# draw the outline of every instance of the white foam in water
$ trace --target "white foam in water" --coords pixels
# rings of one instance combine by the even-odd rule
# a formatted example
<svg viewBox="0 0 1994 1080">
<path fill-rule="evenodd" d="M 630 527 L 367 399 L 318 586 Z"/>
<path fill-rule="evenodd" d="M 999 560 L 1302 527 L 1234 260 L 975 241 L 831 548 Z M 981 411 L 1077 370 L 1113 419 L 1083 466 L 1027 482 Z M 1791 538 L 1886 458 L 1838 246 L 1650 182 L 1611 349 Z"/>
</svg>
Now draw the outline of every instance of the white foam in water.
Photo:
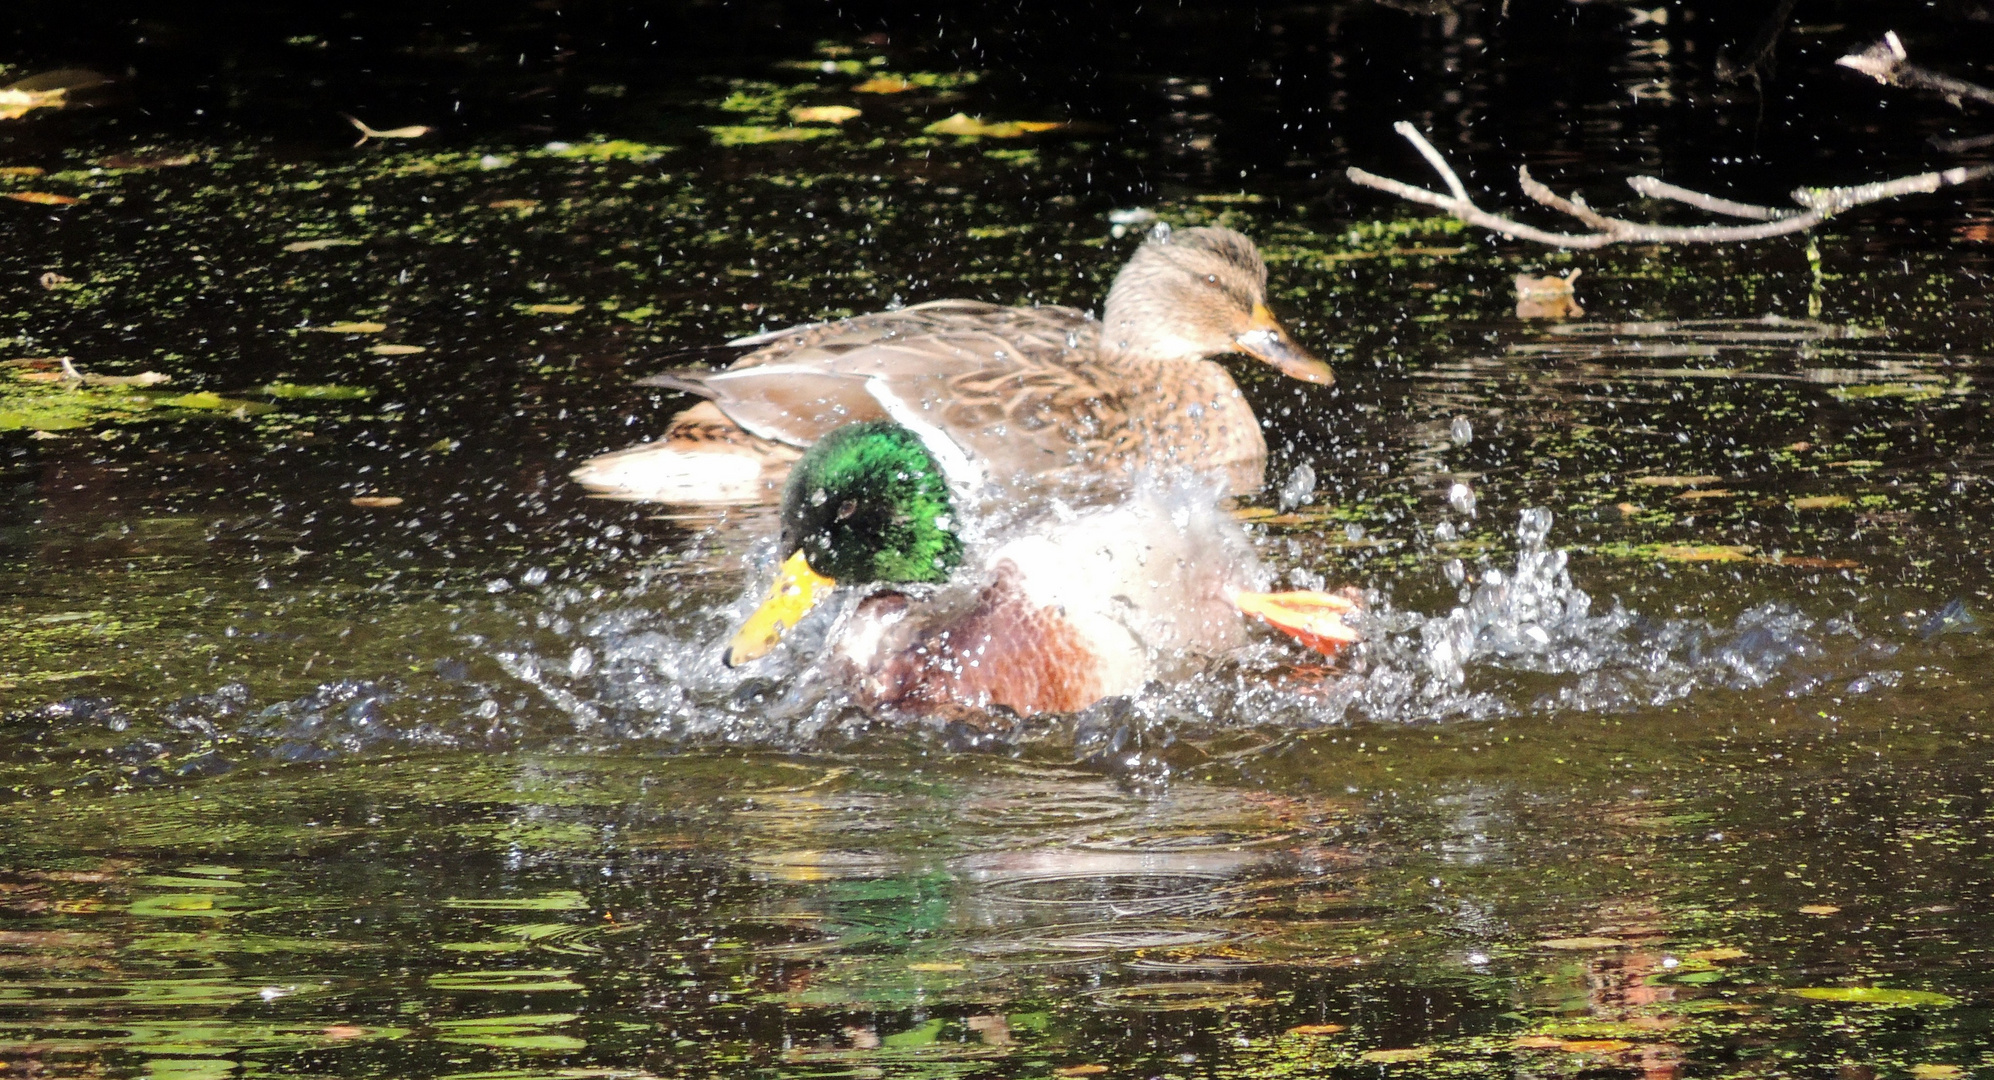
<svg viewBox="0 0 1994 1080">
<path fill-rule="evenodd" d="M 1858 635 L 1846 623 L 1818 620 L 1782 603 L 1759 604 L 1722 628 L 1702 619 L 1649 619 L 1615 601 L 1603 610 L 1569 577 L 1567 553 L 1548 544 L 1554 516 L 1543 508 L 1520 514 L 1514 566 L 1473 573 L 1456 559 L 1441 567 L 1460 600 L 1449 612 L 1432 614 L 1396 609 L 1385 596 L 1373 596 L 1362 624 L 1368 638 L 1328 674 L 1306 682 L 1291 667 L 1296 653 L 1270 638 L 1232 662 L 1178 685 L 1155 687 L 1134 702 L 1104 703 L 1086 714 L 1153 731 L 1183 733 L 1250 727 L 1295 728 L 1359 721 L 1406 723 L 1492 718 L 1533 710 L 1621 711 L 1662 704 L 1702 690 L 1758 688 L 1787 673 L 1796 694 L 1856 677 L 1851 687 L 1892 686 L 1895 672 L 1829 672 L 1827 637 Z M 746 593 L 731 605 L 680 626 L 643 608 L 609 611 L 570 624 L 564 614 L 540 621 L 563 628 L 558 639 L 495 654 L 507 671 L 571 718 L 577 732 L 593 740 L 658 739 L 676 742 L 805 745 L 849 737 L 873 723 L 815 680 L 807 663 L 836 612 L 815 612 L 754 672 L 731 671 L 719 662 L 726 631 L 753 605 Z M 1084 716 L 1079 724 L 1051 721 L 1017 724 L 1007 739 L 1071 739 L 1077 753 L 1104 739 L 1119 747 L 1124 736 L 1102 736 Z M 1870 656 L 1893 651 L 1885 642 L 1860 643 Z"/>
</svg>

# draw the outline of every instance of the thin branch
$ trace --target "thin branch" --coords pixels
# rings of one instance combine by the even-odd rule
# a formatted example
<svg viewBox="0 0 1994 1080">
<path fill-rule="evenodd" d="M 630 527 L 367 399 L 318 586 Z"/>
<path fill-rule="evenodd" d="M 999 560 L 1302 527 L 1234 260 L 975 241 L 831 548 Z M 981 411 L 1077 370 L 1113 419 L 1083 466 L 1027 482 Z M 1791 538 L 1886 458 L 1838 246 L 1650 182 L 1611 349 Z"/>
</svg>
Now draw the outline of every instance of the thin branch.
<svg viewBox="0 0 1994 1080">
<path fill-rule="evenodd" d="M 1909 194 L 1934 192 L 1943 187 L 1960 184 L 1994 174 L 1994 165 L 1960 167 L 1891 180 L 1838 188 L 1800 188 L 1790 193 L 1795 202 L 1825 216 L 1831 216 L 1856 206 L 1895 198 Z"/>
<path fill-rule="evenodd" d="M 1738 202 L 1697 192 L 1671 184 L 1654 177 L 1636 176 L 1627 179 L 1628 186 L 1644 197 L 1676 201 L 1713 213 L 1738 218 L 1758 220 L 1779 220 L 1795 215 L 1797 211 Z"/>
<path fill-rule="evenodd" d="M 1994 145 L 1994 135 L 1981 135 L 1950 139 L 1945 139 L 1935 136 L 1931 137 L 1929 141 L 1934 148 L 1943 153 L 1958 153 Z"/>
<path fill-rule="evenodd" d="M 1881 84 L 1936 92 L 1957 107 L 1965 99 L 1972 99 L 1985 104 L 1994 104 L 1994 89 L 1937 72 L 1909 62 L 1902 42 L 1893 30 L 1879 42 L 1860 52 L 1841 57 L 1835 63 L 1871 77 Z"/>
<path fill-rule="evenodd" d="M 1594 231 L 1585 233 L 1550 232 L 1479 208 L 1468 197 L 1464 186 L 1438 150 L 1408 122 L 1393 125 L 1435 169 L 1450 193 L 1445 194 L 1351 167 L 1346 172 L 1352 181 L 1415 202 L 1445 210 L 1461 221 L 1508 237 L 1568 248 L 1593 249 L 1616 243 L 1716 243 L 1758 240 L 1804 231 L 1852 207 L 1913 193 L 1928 192 L 1994 174 L 1994 165 L 1959 168 L 1844 188 L 1801 188 L 1791 195 L 1803 209 L 1784 210 L 1741 203 L 1695 192 L 1648 177 L 1634 177 L 1629 184 L 1642 195 L 1670 199 L 1713 212 L 1762 222 L 1754 225 L 1665 226 L 1634 222 L 1597 213 L 1577 197 L 1563 198 L 1519 168 L 1520 182 L 1526 194 L 1539 203 L 1578 219 Z"/>
</svg>

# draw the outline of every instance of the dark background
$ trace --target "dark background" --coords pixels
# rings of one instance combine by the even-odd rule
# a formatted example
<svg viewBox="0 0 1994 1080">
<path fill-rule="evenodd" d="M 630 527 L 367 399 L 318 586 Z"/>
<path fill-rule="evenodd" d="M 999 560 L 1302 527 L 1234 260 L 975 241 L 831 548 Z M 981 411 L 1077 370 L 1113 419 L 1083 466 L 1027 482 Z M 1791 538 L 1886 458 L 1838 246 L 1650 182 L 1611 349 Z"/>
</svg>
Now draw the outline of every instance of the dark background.
<svg viewBox="0 0 1994 1080">
<path fill-rule="evenodd" d="M 899 4 L 738 2 L 632 3 L 539 0 L 529 3 L 388 3 L 339 5 L 46 3 L 11 12 L 0 52 L 20 72 L 85 65 L 119 77 L 125 108 L 51 118 L 0 135 L 17 154 L 73 141 L 76 124 L 121 126 L 134 140 L 252 135 L 304 150 L 351 141 L 337 112 L 362 112 L 373 124 L 437 123 L 441 140 L 658 134 L 663 102 L 692 97 L 701 75 L 764 75 L 769 56 L 805 54 L 819 40 L 884 42 L 895 58 L 933 70 L 979 70 L 996 94 L 1169 145 L 1209 137 L 1211 150 L 1133 167 L 1114 181 L 1139 189 L 1177 172 L 1258 174 L 1255 183 L 1341 188 L 1340 168 L 1357 162 L 1404 175 L 1417 162 L 1389 131 L 1391 120 L 1415 120 L 1491 186 L 1508 187 L 1510 168 L 1527 157 L 1538 174 L 1584 184 L 1634 171 L 1657 171 L 1691 186 L 1714 181 L 1753 197 L 1774 197 L 1796 183 L 1840 183 L 1969 159 L 1933 152 L 1928 136 L 1978 133 L 1982 119 L 1938 100 L 1876 85 L 1832 63 L 1896 29 L 1918 63 L 1975 79 L 1994 39 L 1994 17 L 1981 4 L 1885 5 L 1819 2 L 1467 3 L 1373 2 L 1249 5 L 1156 2 L 1008 2 L 920 11 Z M 605 82 L 628 87 L 617 99 L 587 91 Z"/>
</svg>

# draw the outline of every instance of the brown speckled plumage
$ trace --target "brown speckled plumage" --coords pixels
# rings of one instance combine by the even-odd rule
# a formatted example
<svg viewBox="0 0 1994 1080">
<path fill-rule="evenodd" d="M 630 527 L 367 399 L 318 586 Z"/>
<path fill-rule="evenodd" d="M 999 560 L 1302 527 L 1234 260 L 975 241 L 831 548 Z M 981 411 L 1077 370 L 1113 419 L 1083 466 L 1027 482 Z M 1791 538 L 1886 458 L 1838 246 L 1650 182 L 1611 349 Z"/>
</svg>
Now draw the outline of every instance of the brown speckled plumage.
<svg viewBox="0 0 1994 1080">
<path fill-rule="evenodd" d="M 948 300 L 757 335 L 735 343 L 758 348 L 719 372 L 676 372 L 649 381 L 709 398 L 674 420 L 664 442 L 604 456 L 604 461 L 647 452 L 712 452 L 723 443 L 759 458 L 770 495 L 798 449 L 845 423 L 888 417 L 882 393 L 949 434 L 999 481 L 1072 487 L 1119 482 L 1133 473 L 1191 469 L 1223 475 L 1235 494 L 1256 490 L 1263 481 L 1266 447 L 1257 422 L 1230 375 L 1205 357 L 1240 350 L 1242 337 L 1264 315 L 1265 268 L 1249 239 L 1227 229 L 1191 229 L 1141 246 L 1111 288 L 1104 322 L 1070 307 L 1007 307 L 975 301 Z M 575 478 L 601 491 L 607 486 L 591 461 Z M 738 437 L 717 429 L 737 426 Z"/>
</svg>

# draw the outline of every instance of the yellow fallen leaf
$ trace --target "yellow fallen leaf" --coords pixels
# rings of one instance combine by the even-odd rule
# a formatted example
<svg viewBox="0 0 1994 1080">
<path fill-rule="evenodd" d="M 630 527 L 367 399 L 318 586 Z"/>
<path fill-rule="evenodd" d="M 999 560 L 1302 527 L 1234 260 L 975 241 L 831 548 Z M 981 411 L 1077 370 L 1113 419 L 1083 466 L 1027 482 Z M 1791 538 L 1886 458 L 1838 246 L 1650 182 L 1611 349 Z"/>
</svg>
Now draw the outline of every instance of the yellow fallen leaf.
<svg viewBox="0 0 1994 1080">
<path fill-rule="evenodd" d="M 360 240 L 341 238 L 327 238 L 314 240 L 296 241 L 287 244 L 281 249 L 286 252 L 300 252 L 326 249 L 345 246 L 356 246 L 360 244 Z"/>
<path fill-rule="evenodd" d="M 916 962 L 907 964 L 907 970 L 918 972 L 949 972 L 966 970 L 966 965 L 958 962 Z"/>
<path fill-rule="evenodd" d="M 1884 464 L 1882 461 L 1865 459 L 1855 459 L 1851 460 L 1839 461 L 1825 463 L 1827 468 L 1868 469 L 1880 467 Z"/>
<path fill-rule="evenodd" d="M 1850 559 L 1839 559 L 1816 556 L 1794 555 L 1782 555 L 1777 558 L 1766 560 L 1779 565 L 1813 569 L 1859 569 L 1863 566 L 1859 561 Z"/>
<path fill-rule="evenodd" d="M 1685 959 L 1697 961 L 1719 962 L 1743 958 L 1748 955 L 1747 951 L 1733 947 L 1718 947 L 1693 951 L 1687 954 Z"/>
<path fill-rule="evenodd" d="M 30 177 L 44 175 L 46 171 L 40 167 L 30 166 L 9 166 L 0 168 L 0 177 Z"/>
<path fill-rule="evenodd" d="M 4 197 L 18 201 L 37 205 L 58 206 L 74 205 L 82 201 L 76 197 L 51 193 L 29 191 L 5 193 Z"/>
<path fill-rule="evenodd" d="M 1849 497 L 1841 495 L 1826 495 L 1802 497 L 1790 500 L 1788 505 L 1797 510 L 1820 509 L 1843 507 L 1851 505 L 1852 501 Z"/>
<path fill-rule="evenodd" d="M 1841 909 L 1838 905 L 1811 904 L 1802 906 L 1798 908 L 1799 913 L 1814 915 L 1830 915 L 1838 913 Z"/>
<path fill-rule="evenodd" d="M 1346 1025 L 1331 1023 L 1309 1024 L 1298 1025 L 1287 1029 L 1287 1034 L 1301 1036 L 1324 1036 L 1340 1033 L 1347 1030 Z"/>
<path fill-rule="evenodd" d="M 1917 1080 L 1950 1080 L 1964 1075 L 1964 1070 L 1960 1065 L 1928 1063 L 1922 1063 L 1911 1066 L 1910 1073 Z"/>
<path fill-rule="evenodd" d="M 849 106 L 829 105 L 831 106 L 804 106 L 791 109 L 790 116 L 796 123 L 820 123 L 841 124 L 862 115 L 860 109 Z"/>
<path fill-rule="evenodd" d="M 391 496 L 357 496 L 349 499 L 350 503 L 357 507 L 374 509 L 378 508 L 382 509 L 398 507 L 404 504 L 405 500 L 401 497 Z"/>
<path fill-rule="evenodd" d="M 1364 1052 L 1361 1056 L 1363 1060 L 1376 1063 L 1395 1063 L 1425 1060 L 1433 1055 L 1433 1049 L 1424 1047 L 1414 1048 L 1377 1049 Z"/>
<path fill-rule="evenodd" d="M 916 88 L 916 84 L 906 80 L 891 76 L 875 76 L 854 87 L 855 92 L 873 94 L 893 94 L 905 92 Z"/>
<path fill-rule="evenodd" d="M 385 324 L 365 321 L 342 321 L 318 327 L 307 327 L 303 329 L 313 332 L 348 334 L 368 334 L 382 332 L 387 328 Z"/>
<path fill-rule="evenodd" d="M 1597 936 L 1582 936 L 1578 937 L 1546 939 L 1535 942 L 1539 947 L 1565 951 L 1584 951 L 1624 947 L 1628 943 L 1619 939 Z"/>
<path fill-rule="evenodd" d="M 1724 562 L 1745 560 L 1753 549 L 1747 545 L 1659 545 L 1655 553 L 1658 558 L 1684 562 Z"/>
<path fill-rule="evenodd" d="M 537 208 L 540 204 L 540 200 L 521 198 L 495 200 L 487 203 L 488 208 L 503 210 L 531 210 Z"/>
<path fill-rule="evenodd" d="M 1645 476 L 1630 478 L 1629 483 L 1639 486 L 1685 487 L 1694 487 L 1705 484 L 1719 482 L 1723 478 L 1713 475 L 1697 475 L 1695 476 Z"/>
<path fill-rule="evenodd" d="M 1683 492 L 1675 496 L 1680 499 L 1695 500 L 1730 497 L 1736 496 L 1736 492 L 1729 489 L 1714 488 L 1710 489 L 1697 489 Z"/>
<path fill-rule="evenodd" d="M 1014 138 L 1024 134 L 1053 130 L 1064 125 L 1057 122 L 1026 121 L 986 122 L 963 113 L 958 113 L 926 126 L 923 130 L 928 134 L 976 137 Z"/>
<path fill-rule="evenodd" d="M 402 344 L 381 344 L 370 347 L 367 351 L 376 355 L 393 356 L 413 355 L 425 352 L 425 347 Z"/>
<path fill-rule="evenodd" d="M 1077 1077 L 1098 1075 L 1110 1071 L 1108 1066 L 1092 1063 L 1053 1068 L 1051 1071 L 1053 1075 L 1061 1077 Z"/>
<path fill-rule="evenodd" d="M 543 303 L 537 304 L 522 305 L 520 310 L 535 314 L 574 314 L 584 309 L 582 304 L 553 304 Z"/>
</svg>

